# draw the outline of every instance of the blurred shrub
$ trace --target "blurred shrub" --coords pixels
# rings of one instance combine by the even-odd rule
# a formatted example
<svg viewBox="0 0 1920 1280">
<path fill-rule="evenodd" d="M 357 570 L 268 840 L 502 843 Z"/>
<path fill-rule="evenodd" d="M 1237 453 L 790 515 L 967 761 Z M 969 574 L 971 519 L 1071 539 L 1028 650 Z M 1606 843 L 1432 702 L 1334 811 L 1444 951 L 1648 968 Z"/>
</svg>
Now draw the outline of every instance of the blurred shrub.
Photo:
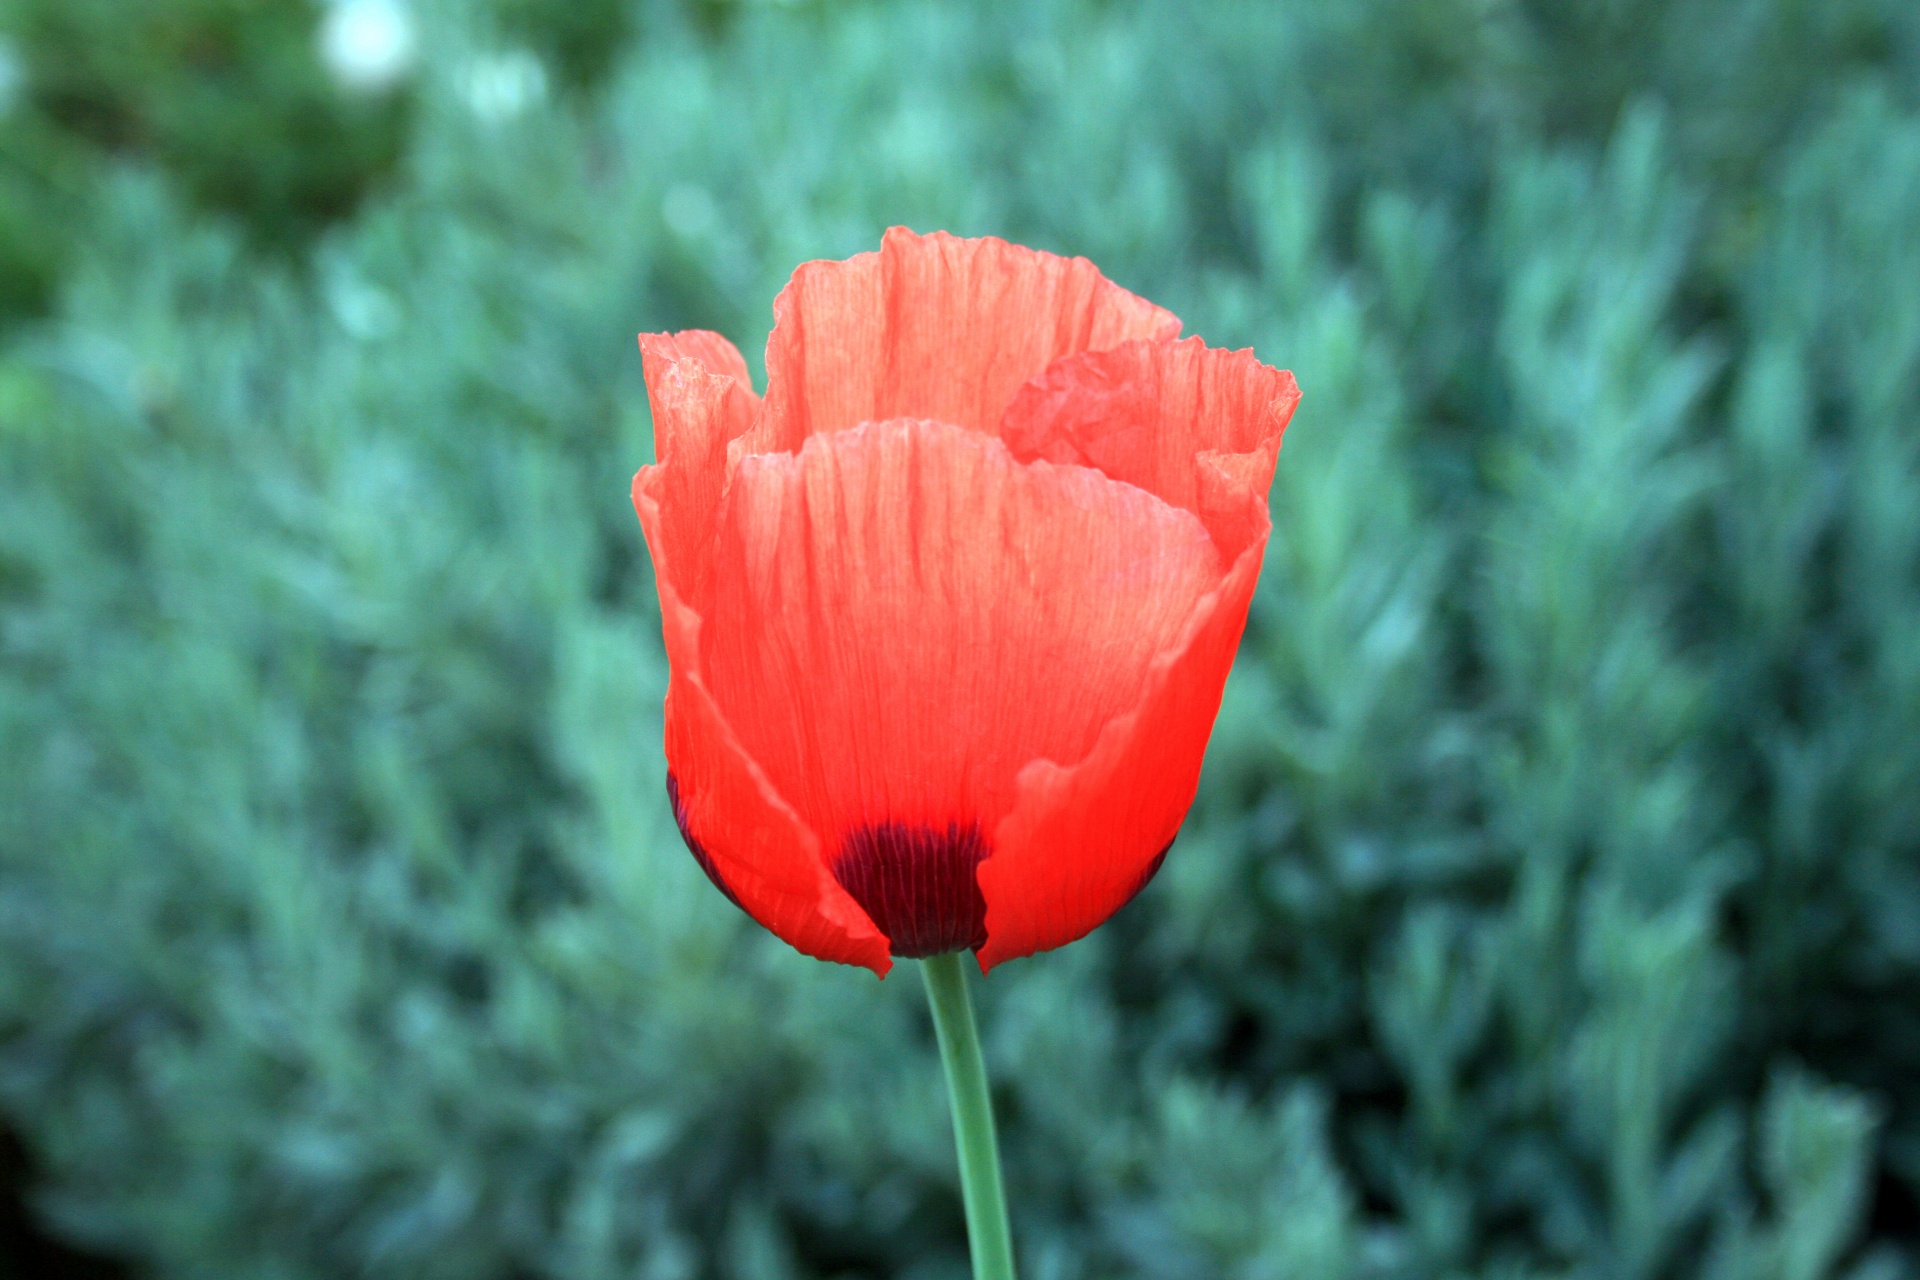
<svg viewBox="0 0 1920 1280">
<path fill-rule="evenodd" d="M 982 990 L 1028 1276 L 1898 1278 L 1920 1260 L 1920 291 L 1920 126 L 1915 15 L 1895 3 L 1179 5 L 584 7 L 537 38 L 513 14 L 421 7 L 423 66 L 390 184 L 289 266 L 202 210 L 189 165 L 140 148 L 65 188 L 86 211 L 84 248 L 40 273 L 56 311 L 0 352 L 0 1105 L 29 1143 L 49 1227 L 158 1276 L 963 1276 L 965 1263 L 946 1121 L 917 985 L 813 964 L 749 927 L 698 875 L 663 813 L 657 624 L 625 479 L 650 454 L 634 331 L 703 324 L 755 351 L 792 264 L 870 247 L 888 222 L 1001 234 L 1094 259 L 1209 338 L 1296 368 L 1307 392 L 1273 491 L 1276 534 L 1194 815 L 1156 885 L 1089 941 L 997 972 Z M 607 75 L 590 94 L 475 93 L 471 61 L 520 48 L 563 83 Z"/>
<path fill-rule="evenodd" d="M 43 311 L 53 299 L 74 242 L 74 219 L 84 210 L 85 166 L 64 137 L 41 121 L 16 117 L 0 118 L 0 322 Z"/>
<path fill-rule="evenodd" d="M 496 25 L 505 38 L 521 41 L 545 57 L 559 70 L 564 81 L 577 88 L 596 88 L 624 52 L 638 25 L 634 5 L 624 0 L 492 0 Z"/>
<path fill-rule="evenodd" d="M 330 13 L 355 6 L 354 0 L 6 0 L 0 7 L 8 101 L 0 133 L 0 321 L 41 311 L 66 258 L 89 233 L 75 189 L 84 174 L 111 157 L 137 157 L 167 173 L 182 196 L 197 208 L 234 218 L 256 245 L 274 250 L 301 249 L 325 226 L 353 211 L 370 191 L 392 177 L 408 139 L 413 95 L 406 66 L 395 81 L 359 84 L 327 64 L 320 29 Z M 597 88 L 637 27 L 626 0 L 497 0 L 473 9 L 488 36 L 528 46 L 553 63 L 563 84 L 582 90 Z M 407 33 L 420 21 L 414 6 L 395 0 L 364 20 L 396 22 Z"/>
<path fill-rule="evenodd" d="M 168 4 L 130 7 L 107 0 L 26 0 L 16 21 L 36 103 L 52 121 L 104 149 L 142 149 L 177 177 L 185 194 L 204 207 L 242 215 L 253 229 L 269 237 L 291 236 L 350 209 L 370 179 L 396 159 L 399 123 L 389 101 L 355 99 L 331 82 L 317 54 L 315 6 L 283 0 L 174 0 Z"/>
<path fill-rule="evenodd" d="M 130 6 L 113 0 L 11 0 L 4 15 L 23 95 L 0 136 L 56 141 L 67 166 L 97 165 L 108 155 L 140 155 L 164 167 L 196 206 L 237 218 L 259 242 L 283 247 L 298 244 L 324 223 L 351 210 L 372 182 L 395 165 L 402 139 L 404 100 L 396 96 L 342 93 L 317 57 L 317 7 L 302 0 L 171 0 Z M 33 277 L 38 260 L 76 251 L 85 225 L 42 218 L 35 231 L 52 242 L 44 248 L 0 240 L 0 272 Z M 12 290 L 15 314 L 37 303 L 39 291 Z"/>
</svg>

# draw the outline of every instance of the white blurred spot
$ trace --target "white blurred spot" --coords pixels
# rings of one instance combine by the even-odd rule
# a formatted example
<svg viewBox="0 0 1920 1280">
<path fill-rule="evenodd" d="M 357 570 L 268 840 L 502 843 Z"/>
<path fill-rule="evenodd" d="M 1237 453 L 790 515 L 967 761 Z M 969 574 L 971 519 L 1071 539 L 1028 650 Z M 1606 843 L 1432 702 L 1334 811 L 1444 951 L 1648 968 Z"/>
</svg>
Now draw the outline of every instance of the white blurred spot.
<svg viewBox="0 0 1920 1280">
<path fill-rule="evenodd" d="M 464 83 L 465 96 L 472 111 L 483 120 L 494 121 L 513 117 L 544 99 L 548 90 L 548 77 L 544 66 L 534 54 L 524 50 L 511 50 L 474 59 L 467 71 Z"/>
<path fill-rule="evenodd" d="M 362 92 L 379 92 L 393 87 L 413 68 L 417 41 L 413 19 L 400 0 L 333 0 L 322 22 L 319 35 L 322 60 L 337 81 L 347 89 Z"/>
<path fill-rule="evenodd" d="M 691 238 L 700 236 L 712 228 L 717 219 L 717 209 L 713 198 L 705 188 L 693 183 L 679 182 L 672 185 L 665 193 L 662 202 L 662 216 L 670 230 L 681 236 Z"/>
<path fill-rule="evenodd" d="M 348 270 L 332 272 L 326 286 L 326 299 L 336 321 L 349 336 L 362 341 L 373 341 L 390 335 L 398 325 L 400 309 L 387 291 L 360 278 Z"/>
</svg>

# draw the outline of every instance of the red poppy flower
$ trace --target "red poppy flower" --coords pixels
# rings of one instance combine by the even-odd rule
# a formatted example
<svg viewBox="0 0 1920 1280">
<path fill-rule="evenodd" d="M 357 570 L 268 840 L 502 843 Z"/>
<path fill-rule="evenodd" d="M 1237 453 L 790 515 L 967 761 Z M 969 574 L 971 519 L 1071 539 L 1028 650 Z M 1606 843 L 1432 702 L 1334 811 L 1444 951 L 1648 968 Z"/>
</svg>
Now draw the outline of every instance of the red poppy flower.
<svg viewBox="0 0 1920 1280">
<path fill-rule="evenodd" d="M 1005 243 L 892 230 L 877 253 L 801 266 L 775 303 L 764 401 L 755 395 L 738 350 L 712 332 L 641 336 L 659 460 L 635 476 L 633 496 L 654 561 L 671 672 L 665 728 L 669 796 L 686 843 L 715 884 L 750 915 L 803 953 L 887 972 L 890 958 L 974 948 L 983 967 L 1080 938 L 1128 901 L 1154 875 L 1188 808 L 1270 531 L 1265 496 L 1297 391 L 1292 375 L 1178 335 L 1178 318 L 1108 282 L 1086 259 L 1063 259 Z"/>
</svg>

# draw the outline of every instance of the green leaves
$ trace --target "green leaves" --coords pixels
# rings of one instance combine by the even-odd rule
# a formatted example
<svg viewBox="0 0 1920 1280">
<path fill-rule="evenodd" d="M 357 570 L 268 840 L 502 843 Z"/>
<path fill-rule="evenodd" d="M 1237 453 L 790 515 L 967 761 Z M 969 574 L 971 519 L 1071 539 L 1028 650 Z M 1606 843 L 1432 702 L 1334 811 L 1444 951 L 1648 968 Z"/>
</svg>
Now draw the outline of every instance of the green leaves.
<svg viewBox="0 0 1920 1280">
<path fill-rule="evenodd" d="M 1881 1119 L 1873 1105 L 1855 1091 L 1823 1084 L 1796 1069 L 1777 1071 L 1764 1098 L 1756 1133 L 1757 1159 L 1771 1211 L 1766 1220 L 1755 1222 L 1749 1204 L 1733 1207 L 1716 1240 L 1711 1274 L 1802 1280 L 1834 1274 L 1867 1205 L 1867 1175 L 1872 1163 L 1874 1138 Z M 1894 1255 L 1882 1253 L 1853 1271 L 1854 1276 L 1897 1274 Z"/>
</svg>

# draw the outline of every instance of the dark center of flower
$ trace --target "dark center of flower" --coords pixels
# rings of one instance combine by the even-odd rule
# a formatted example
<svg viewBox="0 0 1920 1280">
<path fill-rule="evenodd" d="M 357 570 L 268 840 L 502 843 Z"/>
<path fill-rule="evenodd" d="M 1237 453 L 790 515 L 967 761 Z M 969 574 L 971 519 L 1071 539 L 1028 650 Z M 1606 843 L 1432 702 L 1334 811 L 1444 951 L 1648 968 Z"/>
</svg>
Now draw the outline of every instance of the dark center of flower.
<svg viewBox="0 0 1920 1280">
<path fill-rule="evenodd" d="M 833 865 L 833 875 L 889 939 L 891 954 L 914 959 L 983 946 L 986 940 L 985 903 L 977 881 L 977 866 L 991 850 L 975 824 L 948 823 L 944 828 L 882 822 L 856 830 L 845 839 Z M 677 778 L 670 771 L 665 782 L 675 821 L 690 852 L 707 877 L 737 908 L 741 902 L 722 877 L 710 853 L 689 831 Z M 1127 900 L 1138 894 L 1157 875 L 1172 844 L 1171 840 L 1143 871 Z"/>
<path fill-rule="evenodd" d="M 977 883 L 976 868 L 990 851 L 979 829 L 973 824 L 950 823 L 942 828 L 883 822 L 859 829 L 848 835 L 832 867 L 836 878 L 888 938 L 893 955 L 918 958 L 982 946 L 986 940 L 984 899 Z"/>
</svg>

